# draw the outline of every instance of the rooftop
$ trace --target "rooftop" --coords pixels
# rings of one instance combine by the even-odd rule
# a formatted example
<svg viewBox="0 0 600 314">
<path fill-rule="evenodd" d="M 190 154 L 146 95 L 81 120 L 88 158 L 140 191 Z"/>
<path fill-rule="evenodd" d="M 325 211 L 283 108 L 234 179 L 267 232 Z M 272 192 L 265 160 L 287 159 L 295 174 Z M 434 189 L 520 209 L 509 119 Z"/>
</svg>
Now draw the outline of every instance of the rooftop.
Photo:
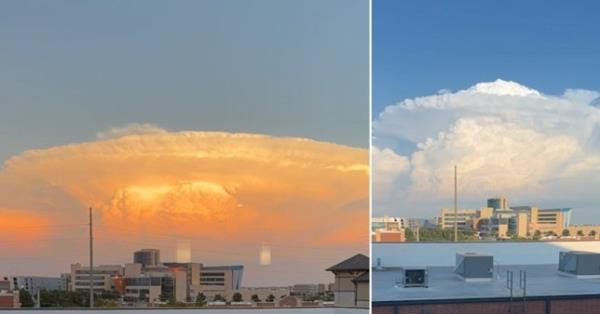
<svg viewBox="0 0 600 314">
<path fill-rule="evenodd" d="M 356 254 L 354 256 L 326 269 L 328 271 L 341 271 L 362 270 L 369 270 L 370 266 L 370 262 L 368 257 L 362 254 Z"/>
<path fill-rule="evenodd" d="M 507 288 L 507 271 L 513 271 L 514 288 L 513 293 L 516 298 L 522 296 L 523 292 L 519 287 L 519 271 L 524 270 L 527 274 L 527 296 L 548 296 L 585 295 L 600 294 L 600 279 L 578 279 L 561 274 L 558 270 L 558 265 L 506 265 L 494 267 L 494 280 L 486 282 L 467 282 L 459 278 L 454 272 L 454 267 L 428 267 L 428 288 L 414 287 L 407 288 L 397 285 L 395 281 L 401 281 L 402 275 L 402 268 L 396 267 L 372 270 L 372 302 L 461 299 L 500 298 L 509 297 L 510 293 Z"/>
</svg>

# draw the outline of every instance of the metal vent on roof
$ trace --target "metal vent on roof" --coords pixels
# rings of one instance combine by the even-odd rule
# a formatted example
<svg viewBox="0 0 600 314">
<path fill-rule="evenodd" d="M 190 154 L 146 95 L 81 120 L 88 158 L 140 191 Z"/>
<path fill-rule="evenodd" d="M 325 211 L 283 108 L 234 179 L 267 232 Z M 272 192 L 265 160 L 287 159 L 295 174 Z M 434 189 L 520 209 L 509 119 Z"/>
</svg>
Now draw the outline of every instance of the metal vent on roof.
<svg viewBox="0 0 600 314">
<path fill-rule="evenodd" d="M 468 252 L 470 253 L 456 253 L 456 266 L 455 273 L 463 279 L 467 281 L 488 281 L 493 279 L 493 256 L 489 255 L 479 254 Z"/>
<path fill-rule="evenodd" d="M 563 252 L 565 251 L 559 253 L 559 271 L 563 274 L 583 279 L 588 278 L 600 278 L 600 253 L 576 251 Z"/>
<path fill-rule="evenodd" d="M 428 287 L 428 270 L 425 268 L 404 268 L 402 271 L 403 276 L 402 283 L 404 287 Z"/>
</svg>

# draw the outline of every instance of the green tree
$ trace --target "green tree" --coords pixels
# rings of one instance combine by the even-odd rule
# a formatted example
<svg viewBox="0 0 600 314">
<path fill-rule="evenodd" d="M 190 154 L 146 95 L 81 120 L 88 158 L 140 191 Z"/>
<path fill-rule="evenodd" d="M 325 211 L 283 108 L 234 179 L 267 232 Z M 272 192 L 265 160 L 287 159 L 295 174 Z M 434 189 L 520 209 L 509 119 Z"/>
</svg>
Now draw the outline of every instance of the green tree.
<svg viewBox="0 0 600 314">
<path fill-rule="evenodd" d="M 256 303 L 261 302 L 261 301 L 257 294 L 253 294 L 251 297 L 251 300 Z"/>
<path fill-rule="evenodd" d="M 206 301 L 206 296 L 202 293 L 198 293 L 198 294 L 195 301 L 195 305 L 199 307 L 202 307 L 206 306 L 207 302 Z"/>
<path fill-rule="evenodd" d="M 405 237 L 407 242 L 412 242 L 416 241 L 416 237 L 414 233 L 411 229 L 406 228 L 405 231 Z"/>
<path fill-rule="evenodd" d="M 22 307 L 33 307 L 35 304 L 33 299 L 31 295 L 28 291 L 24 289 L 20 289 L 19 292 L 19 303 L 20 301 Z"/>
<path fill-rule="evenodd" d="M 224 302 L 227 300 L 222 296 L 223 295 L 217 294 L 213 297 L 213 301 L 218 302 Z"/>
<path fill-rule="evenodd" d="M 540 230 L 535 230 L 533 237 L 533 240 L 540 240 L 542 235 Z"/>
<path fill-rule="evenodd" d="M 597 232 L 594 230 L 592 230 L 589 232 L 589 236 L 594 236 L 592 237 L 596 236 Z"/>
<path fill-rule="evenodd" d="M 577 236 L 584 236 L 584 232 L 582 230 L 578 230 L 577 232 Z"/>
<path fill-rule="evenodd" d="M 564 229 L 562 232 L 562 236 L 570 236 L 570 231 L 568 229 Z"/>
<path fill-rule="evenodd" d="M 235 293 L 234 293 L 232 297 L 232 301 L 237 302 L 243 302 L 243 298 L 241 294 L 242 293 L 237 292 Z"/>
<path fill-rule="evenodd" d="M 271 294 L 266 298 L 267 303 L 268 302 L 274 302 L 275 298 L 275 296 Z"/>
</svg>

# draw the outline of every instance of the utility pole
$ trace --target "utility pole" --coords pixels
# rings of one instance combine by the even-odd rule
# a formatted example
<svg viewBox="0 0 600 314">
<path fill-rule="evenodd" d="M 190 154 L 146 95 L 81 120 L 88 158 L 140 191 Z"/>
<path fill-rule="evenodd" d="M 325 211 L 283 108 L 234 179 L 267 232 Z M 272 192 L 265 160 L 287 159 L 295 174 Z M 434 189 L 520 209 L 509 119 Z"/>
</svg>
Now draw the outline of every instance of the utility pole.
<svg viewBox="0 0 600 314">
<path fill-rule="evenodd" d="M 94 290 L 93 271 L 93 228 L 92 213 L 92 209 L 90 206 L 89 211 L 89 246 L 90 252 L 89 250 L 90 264 L 89 274 L 90 296 L 90 308 L 94 308 L 94 293 L 93 288 Z"/>
<path fill-rule="evenodd" d="M 458 242 L 458 218 L 457 197 L 457 167 L 455 164 L 454 169 L 454 242 Z"/>
</svg>

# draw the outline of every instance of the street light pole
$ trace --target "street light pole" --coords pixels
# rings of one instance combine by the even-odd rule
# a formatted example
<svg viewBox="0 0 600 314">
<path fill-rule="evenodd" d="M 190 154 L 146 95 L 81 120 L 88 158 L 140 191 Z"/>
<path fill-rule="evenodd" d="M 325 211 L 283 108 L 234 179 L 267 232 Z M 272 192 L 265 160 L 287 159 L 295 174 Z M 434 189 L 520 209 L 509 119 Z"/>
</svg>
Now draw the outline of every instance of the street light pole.
<svg viewBox="0 0 600 314">
<path fill-rule="evenodd" d="M 89 255 L 90 259 L 89 276 L 90 296 L 89 301 L 90 299 L 90 308 L 94 308 L 94 296 L 93 267 L 93 228 L 92 213 L 92 209 L 90 206 L 89 211 Z"/>
</svg>

